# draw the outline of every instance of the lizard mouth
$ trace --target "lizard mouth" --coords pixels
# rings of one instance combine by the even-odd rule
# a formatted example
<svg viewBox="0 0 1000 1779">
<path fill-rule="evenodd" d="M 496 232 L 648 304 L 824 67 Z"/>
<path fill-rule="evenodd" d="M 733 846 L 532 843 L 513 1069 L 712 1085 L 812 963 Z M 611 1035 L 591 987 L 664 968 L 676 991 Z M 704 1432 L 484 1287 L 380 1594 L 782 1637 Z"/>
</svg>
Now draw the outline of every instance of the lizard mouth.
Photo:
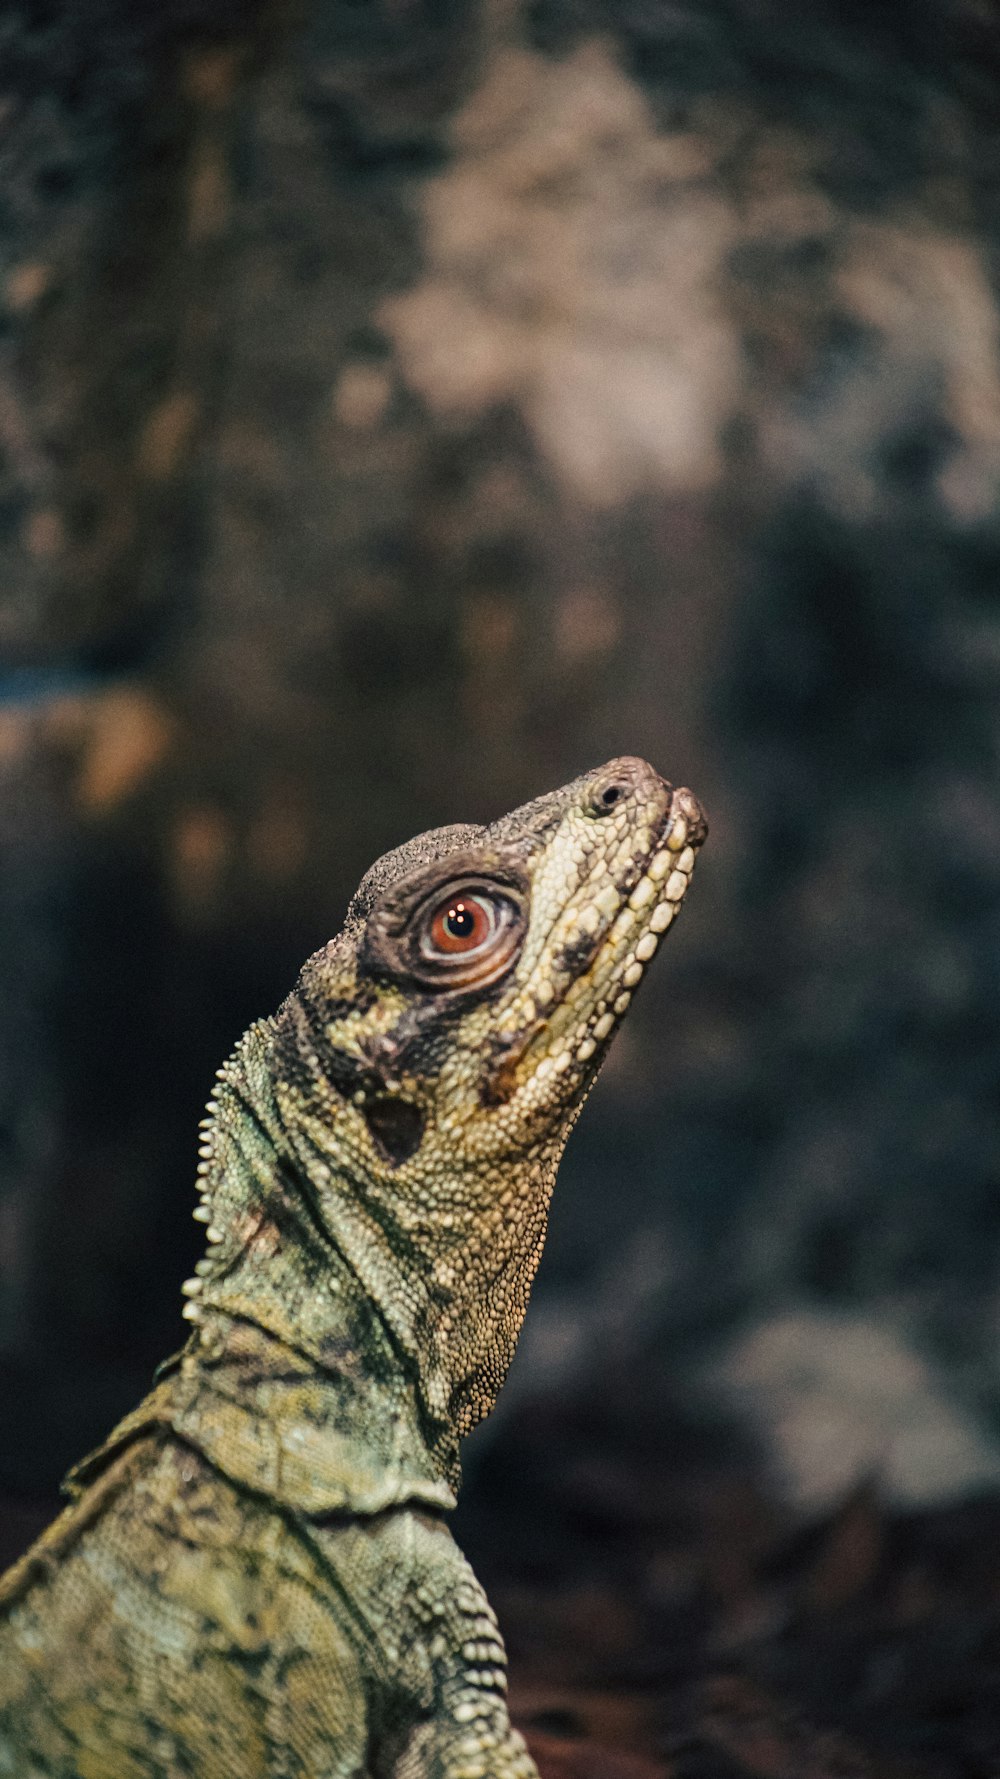
<svg viewBox="0 0 1000 1779">
<path fill-rule="evenodd" d="M 538 989 L 533 996 L 537 1016 L 504 1041 L 502 1057 L 486 1083 L 484 1099 L 487 1104 L 505 1104 L 522 1083 L 544 1083 L 563 1075 L 573 1090 L 592 1075 L 617 1026 L 683 902 L 708 824 L 694 794 L 684 787 L 673 792 L 645 858 L 639 858 L 619 883 L 608 880 L 578 911 L 576 926 L 561 947 L 559 956 L 569 979 L 540 1011 Z"/>
</svg>

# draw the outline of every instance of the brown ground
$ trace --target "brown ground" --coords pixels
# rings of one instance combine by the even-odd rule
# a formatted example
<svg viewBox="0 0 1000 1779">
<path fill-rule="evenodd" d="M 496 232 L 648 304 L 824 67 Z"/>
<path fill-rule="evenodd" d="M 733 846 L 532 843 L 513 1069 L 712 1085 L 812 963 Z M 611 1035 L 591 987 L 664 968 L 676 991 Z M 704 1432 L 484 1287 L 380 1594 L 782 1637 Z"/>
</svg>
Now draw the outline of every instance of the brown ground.
<svg viewBox="0 0 1000 1779">
<path fill-rule="evenodd" d="M 729 1443 L 677 1424 L 671 1435 L 607 1444 L 607 1429 L 569 1415 L 562 1426 L 549 1405 L 535 1426 L 525 1421 L 485 1468 L 460 1531 L 501 1615 L 513 1664 L 512 1705 L 546 1779 L 953 1779 L 995 1779 L 1000 1770 L 1000 1498 L 918 1512 L 890 1511 L 873 1485 L 857 1492 L 822 1523 L 805 1525 L 767 1499 L 750 1462 Z"/>
</svg>

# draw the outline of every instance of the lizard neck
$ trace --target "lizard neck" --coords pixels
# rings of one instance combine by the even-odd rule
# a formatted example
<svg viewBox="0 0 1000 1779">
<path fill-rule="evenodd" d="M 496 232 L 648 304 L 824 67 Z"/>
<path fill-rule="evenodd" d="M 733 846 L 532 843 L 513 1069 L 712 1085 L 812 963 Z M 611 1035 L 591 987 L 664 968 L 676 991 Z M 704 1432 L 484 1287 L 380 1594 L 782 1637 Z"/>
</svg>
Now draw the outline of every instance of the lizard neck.
<svg viewBox="0 0 1000 1779">
<path fill-rule="evenodd" d="M 207 1224 L 208 1250 L 185 1288 L 192 1337 L 178 1364 L 176 1389 L 197 1379 L 206 1387 L 196 1443 L 219 1445 L 220 1398 L 259 1430 L 247 1437 L 311 1452 L 315 1469 L 355 1479 L 338 1504 L 369 1511 L 412 1493 L 438 1505 L 450 1505 L 459 1478 L 458 1437 L 450 1421 L 427 1415 L 415 1359 L 404 1350 L 352 1261 L 349 1236 L 345 1246 L 320 1210 L 314 1170 L 295 1148 L 279 1111 L 270 1064 L 275 1022 L 265 1020 L 252 1026 L 219 1074 L 203 1129 L 199 1170 L 201 1202 L 196 1215 Z"/>
<path fill-rule="evenodd" d="M 272 1023 L 270 1055 L 275 1101 L 299 1179 L 311 1183 L 319 1222 L 350 1267 L 411 1374 L 427 1421 L 453 1439 L 465 1434 L 492 1410 L 512 1359 L 544 1241 L 548 1207 L 559 1160 L 576 1113 L 570 1114 L 554 1132 L 506 1157 L 503 1163 L 459 1153 L 445 1119 L 439 1124 L 433 1096 L 424 1099 L 424 1138 L 405 1166 L 372 1168 L 352 1130 L 359 1100 L 396 1090 L 376 1064 L 351 1076 L 349 1058 L 334 1052 L 328 1038 L 326 1009 L 302 981 Z M 344 1114 L 346 1095 L 353 1099 L 352 1119 Z"/>
</svg>

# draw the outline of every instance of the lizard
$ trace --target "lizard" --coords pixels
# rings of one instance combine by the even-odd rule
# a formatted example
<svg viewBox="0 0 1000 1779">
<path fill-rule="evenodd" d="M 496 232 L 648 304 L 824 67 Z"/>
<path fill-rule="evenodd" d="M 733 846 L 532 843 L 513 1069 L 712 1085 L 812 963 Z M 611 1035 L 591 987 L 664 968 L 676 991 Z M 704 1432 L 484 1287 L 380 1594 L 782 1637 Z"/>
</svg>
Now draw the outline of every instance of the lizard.
<svg viewBox="0 0 1000 1779">
<path fill-rule="evenodd" d="M 537 1770 L 507 1711 L 505 1651 L 494 1612 L 447 1526 L 460 1478 L 460 1439 L 492 1408 L 510 1363 L 543 1244 L 553 1179 L 569 1133 L 646 968 L 683 901 L 707 824 L 692 792 L 674 788 L 641 759 L 619 758 L 487 826 L 436 829 L 383 856 L 361 881 L 340 934 L 309 959 L 278 1014 L 252 1025 L 218 1074 L 201 1131 L 196 1217 L 206 1226 L 207 1250 L 184 1288 L 188 1344 L 158 1371 L 151 1393 L 65 1481 L 70 1504 L 0 1583 L 0 1777 L 12 1779 L 537 1779 Z"/>
</svg>

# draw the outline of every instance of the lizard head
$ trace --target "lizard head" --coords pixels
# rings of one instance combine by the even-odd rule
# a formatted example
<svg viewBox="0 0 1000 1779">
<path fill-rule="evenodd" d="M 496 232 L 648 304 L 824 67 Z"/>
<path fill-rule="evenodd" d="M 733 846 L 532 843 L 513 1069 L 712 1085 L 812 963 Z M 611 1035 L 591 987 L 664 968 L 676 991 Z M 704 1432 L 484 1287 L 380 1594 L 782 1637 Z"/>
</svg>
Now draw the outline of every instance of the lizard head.
<svg viewBox="0 0 1000 1779">
<path fill-rule="evenodd" d="M 384 856 L 366 875 L 350 905 L 343 931 L 306 963 L 295 990 L 268 1029 L 265 1070 L 293 1171 L 312 1207 L 311 1214 L 351 1266 L 413 1364 L 429 1412 L 462 1432 L 489 1410 L 509 1363 L 544 1239 L 548 1204 L 559 1156 L 617 1027 L 687 890 L 706 822 L 691 791 L 673 788 L 639 758 L 620 758 L 488 826 L 437 829 Z M 210 1179 L 227 1177 L 220 1160 L 202 1163 Z M 245 1062 L 225 1089 L 262 1103 L 239 1087 Z M 215 1190 L 212 1219 L 229 1228 Z M 210 1134 L 204 1150 L 213 1155 L 219 1139 Z"/>
<path fill-rule="evenodd" d="M 351 903 L 343 935 L 308 962 L 299 986 L 330 1079 L 340 1090 L 358 1160 L 369 1174 L 499 1166 L 539 1146 L 561 1145 L 644 973 L 681 905 L 706 825 L 692 793 L 671 788 L 643 761 L 624 757 L 488 826 L 438 829 L 385 856 L 369 871 Z"/>
</svg>

